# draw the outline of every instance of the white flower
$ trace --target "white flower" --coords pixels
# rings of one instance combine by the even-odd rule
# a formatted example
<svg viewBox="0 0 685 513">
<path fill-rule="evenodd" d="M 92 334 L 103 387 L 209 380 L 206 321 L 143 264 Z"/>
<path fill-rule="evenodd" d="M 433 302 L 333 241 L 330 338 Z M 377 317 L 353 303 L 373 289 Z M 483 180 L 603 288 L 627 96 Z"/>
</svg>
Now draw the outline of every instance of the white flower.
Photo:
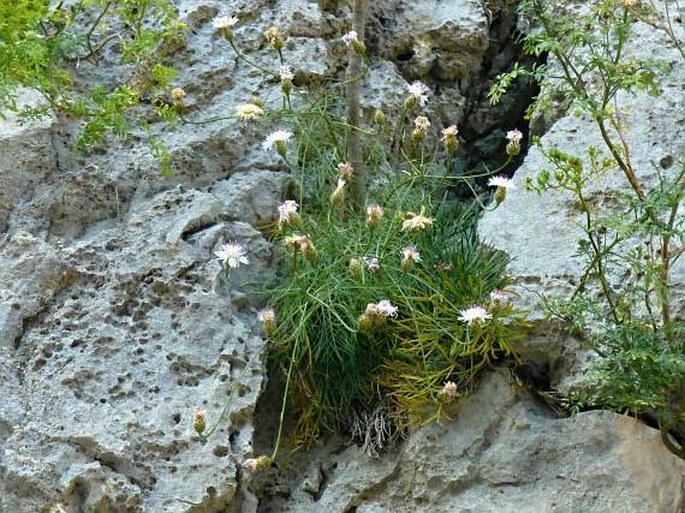
<svg viewBox="0 0 685 513">
<path fill-rule="evenodd" d="M 489 297 L 492 302 L 500 303 L 506 301 L 507 298 L 505 294 L 501 291 L 497 289 L 490 291 Z"/>
<path fill-rule="evenodd" d="M 450 125 L 449 127 L 445 128 L 441 131 L 443 136 L 442 141 L 447 141 L 447 140 L 452 138 L 456 138 L 458 133 L 458 130 L 456 125 Z"/>
<path fill-rule="evenodd" d="M 407 261 L 411 260 L 415 262 L 420 262 L 421 260 L 420 254 L 418 250 L 416 245 L 412 244 L 409 244 L 402 249 L 403 259 Z"/>
<path fill-rule="evenodd" d="M 242 264 L 249 265 L 249 261 L 246 255 L 243 247 L 239 242 L 231 241 L 220 246 L 219 251 L 214 253 L 221 261 L 223 265 L 232 268 L 238 268 Z"/>
<path fill-rule="evenodd" d="M 284 203 L 278 206 L 279 220 L 279 224 L 290 223 L 297 219 L 299 206 L 296 201 L 292 200 L 286 200 Z"/>
<path fill-rule="evenodd" d="M 507 189 L 514 189 L 516 188 L 513 183 L 512 180 L 502 175 L 498 176 L 492 177 L 488 180 L 488 186 L 495 187 L 501 187 Z"/>
<path fill-rule="evenodd" d="M 292 81 L 294 77 L 294 75 L 292 71 L 292 68 L 288 65 L 284 65 L 280 67 L 280 77 L 281 81 Z"/>
<path fill-rule="evenodd" d="M 285 143 L 289 141 L 293 134 L 291 132 L 283 130 L 277 130 L 268 136 L 263 143 L 262 146 L 265 151 L 267 151 L 273 147 L 276 147 L 278 150 L 279 145 L 285 145 Z"/>
<path fill-rule="evenodd" d="M 480 306 L 478 305 L 460 311 L 460 316 L 459 314 L 458 320 L 465 322 L 470 325 L 474 323 L 479 323 L 492 318 L 492 316 L 487 310 Z"/>
<path fill-rule="evenodd" d="M 382 300 L 375 305 L 375 306 L 378 313 L 386 317 L 397 317 L 397 313 L 398 309 L 396 306 L 392 305 L 389 300 Z"/>
<path fill-rule="evenodd" d="M 258 318 L 260 322 L 264 323 L 271 322 L 275 322 L 276 316 L 274 309 L 267 306 L 258 312 Z"/>
<path fill-rule="evenodd" d="M 364 256 L 362 259 L 366 265 L 369 271 L 374 274 L 380 270 L 380 266 L 378 257 L 373 256 Z"/>
<path fill-rule="evenodd" d="M 235 111 L 235 116 L 242 121 L 250 120 L 255 118 L 264 114 L 264 110 L 260 107 L 252 103 L 248 103 L 250 104 L 245 104 L 236 106 Z"/>
<path fill-rule="evenodd" d="M 213 27 L 216 29 L 229 29 L 236 25 L 239 21 L 238 17 L 232 16 L 231 17 L 225 16 L 221 16 L 213 19 Z"/>
<path fill-rule="evenodd" d="M 507 132 L 506 137 L 507 140 L 513 142 L 518 143 L 522 140 L 523 134 L 517 129 L 513 129 L 515 130 L 509 131 Z"/>
<path fill-rule="evenodd" d="M 345 44 L 348 48 L 356 41 L 358 42 L 358 35 L 356 31 L 350 31 L 342 36 L 342 39 Z"/>
<path fill-rule="evenodd" d="M 423 131 L 427 131 L 431 124 L 428 118 L 424 116 L 419 116 L 415 118 L 414 123 L 416 128 Z"/>
<path fill-rule="evenodd" d="M 425 84 L 419 81 L 414 81 L 408 88 L 410 96 L 417 100 L 421 107 L 425 106 L 428 100 L 427 94 L 430 90 Z"/>
<path fill-rule="evenodd" d="M 488 187 L 503 187 L 506 189 L 516 189 L 513 182 L 505 176 L 499 175 L 501 176 L 494 176 L 488 180 Z"/>
</svg>

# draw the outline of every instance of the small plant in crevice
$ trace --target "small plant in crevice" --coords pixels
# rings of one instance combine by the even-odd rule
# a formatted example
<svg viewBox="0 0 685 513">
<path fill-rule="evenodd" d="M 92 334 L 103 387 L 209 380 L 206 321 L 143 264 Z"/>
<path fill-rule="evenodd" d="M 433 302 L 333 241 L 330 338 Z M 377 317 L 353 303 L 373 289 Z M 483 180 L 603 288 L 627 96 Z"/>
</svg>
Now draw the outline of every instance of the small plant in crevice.
<svg viewBox="0 0 685 513">
<path fill-rule="evenodd" d="M 54 113 L 83 121 L 75 145 L 76 149 L 87 149 L 102 142 L 109 132 L 124 137 L 137 125 L 145 126 L 144 120 L 134 121 L 137 107 L 150 102 L 159 116 L 169 118 L 173 103 L 181 100 L 168 100 L 166 91 L 176 74 L 170 63 L 173 52 L 184 44 L 185 28 L 170 0 L 80 0 L 66 5 L 62 2 L 56 4 L 43 0 L 33 0 L 17 4 L 3 3 L 0 8 L 0 111 L 17 111 L 21 121 L 39 120 Z M 119 60 L 115 63 L 126 70 L 120 81 L 82 89 L 76 77 L 83 68 L 101 63 L 109 52 Z M 38 92 L 45 101 L 41 106 L 20 108 L 17 104 L 17 90 L 22 87 L 30 88 Z M 159 142 L 155 153 L 161 152 Z"/>
<path fill-rule="evenodd" d="M 675 36 L 668 1 L 659 7 L 653 2 L 640 0 L 599 0 L 583 10 L 548 0 L 526 0 L 520 4 L 521 13 L 536 23 L 538 28 L 525 38 L 524 48 L 533 55 L 550 54 L 560 72 L 554 80 L 547 79 L 551 65 L 528 70 L 518 67 L 502 77 L 489 96 L 496 103 L 514 78 L 529 77 L 541 82 L 541 93 L 531 110 L 542 109 L 551 98 L 567 98 L 574 112 L 590 117 L 597 129 L 599 146 L 590 146 L 584 155 L 577 155 L 533 141 L 550 165 L 525 185 L 536 192 L 559 191 L 572 196 L 578 206 L 582 234 L 577 252 L 586 264 L 576 290 L 568 300 L 548 299 L 549 314 L 564 319 L 575 332 L 591 329 L 590 348 L 598 355 L 588 370 L 585 385 L 572 398 L 576 405 L 597 405 L 632 414 L 641 414 L 655 418 L 668 449 L 685 459 L 685 319 L 675 310 L 673 268 L 685 251 L 685 225 L 682 214 L 685 193 L 685 155 L 678 155 L 671 167 L 642 169 L 635 162 L 627 136 L 626 114 L 621 95 L 644 92 L 657 97 L 660 93 L 660 79 L 673 64 L 650 58 L 639 58 L 629 49 L 635 23 L 644 23 L 664 33 L 681 58 L 679 65 L 685 62 L 682 42 Z M 595 184 L 608 173 L 619 173 L 625 180 L 627 192 L 612 194 L 612 208 L 601 210 L 596 200 Z M 645 186 L 647 172 L 653 173 L 655 186 Z"/>
</svg>

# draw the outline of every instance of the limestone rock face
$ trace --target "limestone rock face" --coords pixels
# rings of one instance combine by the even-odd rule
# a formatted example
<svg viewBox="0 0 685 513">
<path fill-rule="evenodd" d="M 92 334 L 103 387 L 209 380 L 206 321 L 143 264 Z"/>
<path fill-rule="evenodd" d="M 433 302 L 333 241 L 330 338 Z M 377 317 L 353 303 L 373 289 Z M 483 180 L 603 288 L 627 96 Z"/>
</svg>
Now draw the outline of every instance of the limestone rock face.
<svg viewBox="0 0 685 513">
<path fill-rule="evenodd" d="M 658 432 L 633 419 L 606 412 L 587 412 L 572 418 L 558 418 L 543 404 L 527 393 L 516 389 L 505 373 L 493 373 L 485 379 L 454 422 L 430 425 L 415 431 L 399 450 L 373 461 L 354 446 L 337 455 L 334 448 L 314 452 L 309 470 L 297 474 L 306 478 L 293 481 L 290 500 L 275 500 L 267 512 L 301 513 L 315 511 L 380 513 L 391 511 L 400 513 L 501 512 L 507 513 L 564 512 L 602 513 L 607 511 L 628 512 L 678 513 L 685 504 L 685 493 L 682 488 L 685 464 L 663 447 Z M 312 471 L 318 465 L 323 475 L 323 485 L 314 500 L 309 489 Z"/>
<path fill-rule="evenodd" d="M 290 197 L 291 177 L 279 156 L 260 147 L 265 135 L 278 127 L 266 118 L 250 124 L 234 119 L 235 108 L 257 94 L 269 110 L 283 107 L 278 81 L 273 78 L 280 64 L 262 33 L 275 24 L 286 34 L 285 61 L 294 68 L 297 88 L 342 79 L 347 57 L 341 37 L 350 27 L 348 2 L 291 0 L 177 0 L 175 4 L 189 28 L 187 43 L 173 58 L 180 75 L 173 85 L 185 88 L 186 119 L 175 132 L 154 123 L 149 128 L 171 151 L 173 176 L 163 178 L 149 148 L 136 137 L 125 141 L 111 140 L 83 155 L 69 151 L 77 125 L 50 118 L 39 124 L 19 124 L 14 117 L 0 123 L 0 513 L 189 513 L 449 511 L 676 512 L 683 506 L 683 466 L 660 446 L 654 431 L 631 420 L 609 414 L 588 413 L 571 420 L 554 418 L 528 395 L 515 393 L 501 373 L 489 377 L 456 422 L 422 428 L 396 451 L 371 461 L 354 448 L 313 454 L 303 467 L 307 476 L 272 497 L 256 497 L 239 462 L 254 455 L 255 408 L 266 378 L 265 343 L 255 322 L 259 288 L 274 267 L 274 250 L 262 234 L 275 220 L 277 203 Z M 488 15 L 478 0 L 372 1 L 367 40 L 372 51 L 362 101 L 367 117 L 379 106 L 390 116 L 401 112 L 409 83 L 420 79 L 432 87 L 428 112 L 436 129 L 463 121 L 469 84 L 476 78 L 489 47 Z M 520 191 L 483 221 L 484 237 L 514 254 L 519 282 L 555 289 L 577 268 L 568 256 L 575 236 L 570 228 L 544 252 L 540 220 L 564 209 L 533 202 Z M 681 117 L 673 99 L 682 78 L 671 74 L 664 98 L 642 107 L 644 130 L 630 135 L 645 148 L 644 161 L 662 156 L 646 152 L 649 145 L 674 149 Z M 97 67 L 83 61 L 76 71 L 75 81 L 110 84 L 124 74 L 121 66 L 105 50 Z M 236 14 L 236 43 L 248 58 L 271 73 L 261 73 L 236 57 L 211 26 L 214 16 Z M 221 243 L 234 240 L 244 244 L 251 262 L 226 276 L 214 255 Z M 548 137 L 583 145 L 591 137 L 563 119 Z M 193 415 L 198 406 L 206 410 L 209 435 L 206 444 L 193 432 Z M 565 369 L 562 348 L 551 353 L 558 368 Z M 38 102 L 35 93 L 22 92 L 25 102 Z M 530 174 L 537 164 L 534 154 L 527 164 Z M 520 260 L 531 246 L 530 261 Z M 543 362 L 552 358 L 540 349 Z"/>
</svg>

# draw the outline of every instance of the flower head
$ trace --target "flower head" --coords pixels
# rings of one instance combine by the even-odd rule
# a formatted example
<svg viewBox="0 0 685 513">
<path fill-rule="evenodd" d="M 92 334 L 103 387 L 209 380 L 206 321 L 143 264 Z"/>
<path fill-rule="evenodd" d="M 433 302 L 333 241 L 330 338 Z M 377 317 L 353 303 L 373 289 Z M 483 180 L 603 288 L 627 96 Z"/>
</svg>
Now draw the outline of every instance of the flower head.
<svg viewBox="0 0 685 513">
<path fill-rule="evenodd" d="M 523 135 L 518 129 L 516 129 L 507 132 L 506 137 L 508 142 L 506 146 L 506 153 L 511 156 L 515 156 L 519 154 L 521 149 L 521 142 Z"/>
<path fill-rule="evenodd" d="M 242 463 L 242 467 L 248 471 L 248 472 L 252 473 L 268 469 L 271 465 L 272 461 L 270 457 L 264 455 L 256 458 L 251 458 L 247 459 Z"/>
<path fill-rule="evenodd" d="M 249 261 L 246 255 L 243 247 L 240 243 L 233 241 L 221 245 L 219 249 L 215 254 L 221 261 L 224 266 L 232 269 L 237 268 L 242 264 L 249 265 Z"/>
<path fill-rule="evenodd" d="M 228 41 L 233 41 L 234 37 L 233 31 L 233 27 L 239 22 L 238 18 L 234 16 L 229 17 L 227 16 L 221 16 L 214 19 L 213 23 L 213 27 L 220 32 L 223 37 Z"/>
<path fill-rule="evenodd" d="M 427 94 L 430 90 L 426 85 L 419 81 L 414 81 L 408 88 L 409 96 L 405 102 L 405 107 L 409 108 L 413 108 L 417 103 L 422 107 L 426 105 L 428 98 Z"/>
<path fill-rule="evenodd" d="M 345 44 L 348 48 L 352 45 L 354 41 L 358 41 L 358 35 L 356 31 L 350 31 L 348 32 L 342 36 L 342 39 Z"/>
<path fill-rule="evenodd" d="M 495 289 L 490 292 L 489 296 L 490 300 L 494 303 L 500 303 L 506 301 L 507 299 L 506 295 L 500 290 L 496 289 Z"/>
<path fill-rule="evenodd" d="M 431 124 L 428 118 L 424 116 L 417 116 L 414 121 L 415 127 L 412 133 L 412 138 L 416 141 L 422 141 L 426 137 L 427 131 Z"/>
<path fill-rule="evenodd" d="M 277 130 L 269 135 L 262 144 L 262 148 L 267 151 L 273 147 L 275 147 L 278 153 L 284 158 L 286 154 L 286 143 L 289 141 L 293 134 L 291 132 L 283 130 Z"/>
<path fill-rule="evenodd" d="M 279 220 L 279 225 L 286 224 L 291 226 L 298 223 L 297 222 L 299 219 L 298 208 L 299 206 L 296 201 L 292 200 L 286 200 L 285 202 L 278 206 Z"/>
<path fill-rule="evenodd" d="M 522 140 L 523 134 L 517 129 L 513 129 L 515 130 L 508 131 L 506 135 L 506 139 L 509 141 L 514 142 L 519 142 Z"/>
<path fill-rule="evenodd" d="M 398 308 L 392 304 L 389 300 L 381 300 L 376 304 L 376 308 L 378 313 L 386 317 L 391 317 L 395 318 L 397 315 Z"/>
<path fill-rule="evenodd" d="M 421 261 L 421 257 L 416 245 L 412 244 L 409 244 L 402 249 L 403 260 L 402 258 L 401 266 L 403 270 L 408 271 L 412 267 L 414 263 Z"/>
<path fill-rule="evenodd" d="M 454 382 L 450 381 L 446 381 L 448 382 L 445 382 L 442 391 L 441 389 L 441 394 L 448 398 L 449 399 L 453 399 L 456 397 L 457 393 L 457 386 Z"/>
<path fill-rule="evenodd" d="M 213 21 L 213 27 L 220 30 L 223 29 L 229 29 L 236 25 L 240 20 L 235 16 L 227 17 L 229 16 L 218 16 Z"/>
<path fill-rule="evenodd" d="M 283 48 L 284 44 L 284 39 L 282 34 L 279 28 L 275 26 L 271 26 L 263 34 L 265 39 L 271 44 L 273 48 L 279 51 Z"/>
<path fill-rule="evenodd" d="M 170 94 L 171 98 L 174 103 L 181 103 L 184 99 L 186 95 L 186 93 L 184 89 L 180 87 L 177 87 L 172 89 Z"/>
<path fill-rule="evenodd" d="M 509 189 L 515 189 L 512 180 L 504 176 L 500 175 L 501 176 L 491 177 L 488 181 L 488 186 L 497 187 L 495 194 L 495 202 L 498 207 L 506 198 L 508 188 Z"/>
<path fill-rule="evenodd" d="M 349 162 L 345 162 L 343 163 L 339 163 L 337 166 L 340 178 L 349 181 L 353 177 L 354 171 L 353 165 Z"/>
<path fill-rule="evenodd" d="M 458 320 L 465 322 L 469 325 L 478 324 L 492 318 L 492 315 L 485 309 L 479 305 L 474 306 L 460 311 L 460 316 L 459 314 Z"/>
<path fill-rule="evenodd" d="M 380 266 L 379 259 L 375 256 L 364 256 L 362 259 L 366 265 L 368 269 L 372 274 L 376 274 L 380 270 Z"/>
<path fill-rule="evenodd" d="M 253 103 L 239 105 L 235 107 L 235 115 L 239 120 L 244 121 L 250 120 L 255 118 L 264 114 L 264 110 L 259 106 Z"/>
<path fill-rule="evenodd" d="M 442 130 L 442 140 L 445 145 L 446 149 L 450 152 L 455 151 L 458 146 L 458 137 L 457 139 L 458 131 L 456 125 L 452 125 Z"/>
<path fill-rule="evenodd" d="M 403 222 L 401 230 L 404 231 L 413 231 L 425 229 L 433 223 L 433 219 L 423 215 L 425 210 L 422 206 L 420 214 L 414 214 L 413 212 L 409 212 L 411 217 Z"/>
<path fill-rule="evenodd" d="M 279 74 L 281 81 L 289 80 L 291 81 L 294 77 L 294 73 L 293 75 L 292 68 L 288 65 L 284 65 L 280 67 Z"/>
<path fill-rule="evenodd" d="M 276 314 L 273 308 L 267 307 L 258 312 L 258 320 L 262 323 L 264 331 L 267 336 L 271 336 L 274 332 L 276 328 Z"/>
<path fill-rule="evenodd" d="M 302 253 L 305 258 L 309 261 L 313 261 L 316 256 L 316 251 L 310 238 L 305 235 L 292 235 L 284 238 L 284 245 L 291 250 L 294 256 L 298 251 Z"/>
<path fill-rule="evenodd" d="M 487 185 L 493 187 L 502 187 L 506 189 L 515 189 L 515 187 L 512 180 L 502 175 L 500 175 L 495 177 L 491 177 L 488 181 Z"/>
<path fill-rule="evenodd" d="M 367 214 L 366 225 L 370 228 L 374 228 L 378 226 L 384 214 L 384 208 L 377 204 L 372 204 L 367 207 Z"/>
</svg>

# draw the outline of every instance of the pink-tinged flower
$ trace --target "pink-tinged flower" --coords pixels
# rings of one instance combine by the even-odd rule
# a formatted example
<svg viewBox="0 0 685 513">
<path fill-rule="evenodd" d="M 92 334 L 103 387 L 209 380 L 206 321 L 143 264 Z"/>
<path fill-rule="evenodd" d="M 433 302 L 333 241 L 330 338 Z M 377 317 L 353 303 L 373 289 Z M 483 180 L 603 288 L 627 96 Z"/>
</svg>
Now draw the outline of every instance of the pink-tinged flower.
<svg viewBox="0 0 685 513">
<path fill-rule="evenodd" d="M 418 250 L 416 245 L 412 244 L 409 244 L 403 248 L 402 252 L 405 259 L 411 259 L 417 262 L 421 261 L 420 254 Z"/>
<path fill-rule="evenodd" d="M 221 245 L 218 251 L 214 253 L 222 263 L 224 267 L 232 268 L 238 268 L 242 264 L 250 264 L 243 247 L 240 243 L 233 241 Z"/>
<path fill-rule="evenodd" d="M 496 289 L 495 289 L 490 292 L 489 297 L 492 302 L 497 303 L 501 303 L 506 301 L 507 299 L 506 295 L 500 290 Z"/>
<path fill-rule="evenodd" d="M 522 140 L 523 134 L 517 129 L 513 129 L 515 130 L 509 131 L 507 132 L 506 137 L 507 140 L 513 142 L 519 142 Z"/>
<path fill-rule="evenodd" d="M 403 222 L 401 230 L 404 231 L 415 231 L 424 229 L 428 227 L 433 224 L 433 219 L 423 215 L 425 210 L 422 206 L 420 214 L 416 214 L 412 212 L 408 213 L 412 216 Z"/>
<path fill-rule="evenodd" d="M 479 305 L 474 306 L 460 311 L 460 316 L 459 314 L 458 320 L 465 322 L 469 325 L 478 324 L 492 318 L 492 315 L 485 309 Z"/>
<path fill-rule="evenodd" d="M 276 326 L 276 314 L 273 308 L 267 307 L 258 312 L 258 320 L 262 323 L 264 331 L 267 336 L 271 336 L 275 332 Z"/>
<path fill-rule="evenodd" d="M 365 52 L 365 46 L 363 42 L 359 40 L 358 35 L 356 31 L 351 31 L 342 36 L 343 41 L 347 47 L 352 49 L 357 53 L 363 55 Z"/>
<path fill-rule="evenodd" d="M 267 306 L 258 312 L 258 318 L 262 323 L 271 322 L 276 322 L 276 315 L 274 309 Z"/>
<path fill-rule="evenodd" d="M 344 180 L 349 181 L 353 177 L 354 171 L 353 165 L 349 162 L 345 162 L 343 163 L 339 163 L 337 167 L 338 168 L 339 176 Z"/>
<path fill-rule="evenodd" d="M 252 473 L 268 469 L 271 465 L 272 461 L 270 457 L 264 455 L 256 458 L 251 458 L 247 459 L 242 463 L 242 467 L 249 472 Z"/>
<path fill-rule="evenodd" d="M 427 94 L 430 90 L 426 85 L 419 81 L 414 81 L 408 88 L 409 96 L 405 102 L 405 106 L 408 108 L 412 108 L 418 103 L 421 107 L 425 106 L 428 100 Z"/>
<path fill-rule="evenodd" d="M 521 149 L 521 142 L 523 135 L 518 129 L 514 129 L 514 130 L 507 132 L 506 138 L 508 142 L 506 146 L 506 153 L 510 156 L 515 156 L 519 154 Z"/>
<path fill-rule="evenodd" d="M 397 317 L 398 308 L 392 304 L 389 300 L 381 300 L 376 304 L 376 308 L 378 313 L 386 317 L 393 317 L 393 318 Z"/>
<path fill-rule="evenodd" d="M 278 206 L 279 220 L 279 225 L 286 224 L 291 226 L 297 223 L 299 219 L 298 208 L 299 207 L 297 202 L 293 200 L 286 200 L 285 202 Z"/>
<path fill-rule="evenodd" d="M 378 226 L 384 214 L 384 208 L 377 204 L 372 204 L 367 207 L 367 214 L 366 225 L 370 228 L 374 228 Z"/>
<path fill-rule="evenodd" d="M 352 45 L 354 41 L 358 41 L 358 35 L 356 31 L 350 31 L 348 32 L 342 36 L 342 39 L 345 44 L 348 48 Z"/>
<path fill-rule="evenodd" d="M 457 386 L 454 382 L 450 381 L 449 381 L 445 383 L 441 392 L 442 394 L 450 399 L 454 399 L 456 397 L 457 393 Z"/>
</svg>

